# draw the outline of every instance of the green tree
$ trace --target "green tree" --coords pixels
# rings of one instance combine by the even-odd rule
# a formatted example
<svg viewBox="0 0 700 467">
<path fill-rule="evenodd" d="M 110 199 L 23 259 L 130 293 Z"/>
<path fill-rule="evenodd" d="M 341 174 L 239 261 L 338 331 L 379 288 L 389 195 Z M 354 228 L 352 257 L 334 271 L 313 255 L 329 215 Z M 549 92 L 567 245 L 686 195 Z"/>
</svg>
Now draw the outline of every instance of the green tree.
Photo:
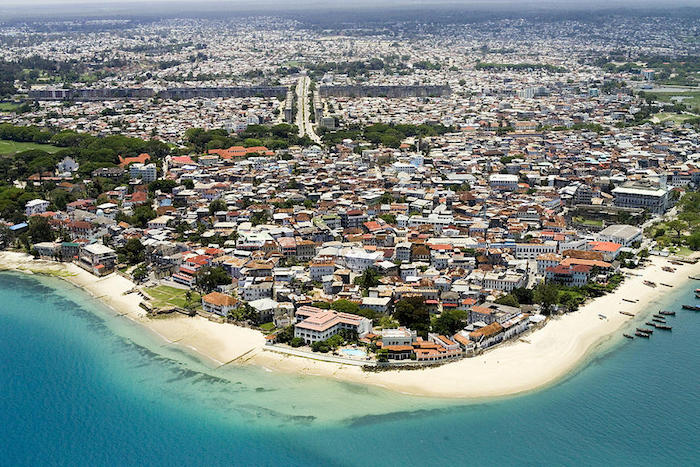
<svg viewBox="0 0 700 467">
<path fill-rule="evenodd" d="M 430 325 L 430 314 L 426 305 L 424 297 L 420 296 L 403 298 L 396 303 L 395 308 L 394 317 L 398 320 L 400 324 L 416 331 L 426 338 Z"/>
<path fill-rule="evenodd" d="M 53 241 L 55 237 L 48 220 L 44 217 L 36 216 L 32 216 L 29 220 L 28 234 L 29 234 L 32 243 Z"/>
<path fill-rule="evenodd" d="M 145 247 L 138 238 L 132 238 L 126 241 L 126 245 L 117 252 L 124 255 L 124 261 L 131 265 L 137 264 L 143 262 L 145 258 Z"/>
<path fill-rule="evenodd" d="M 432 330 L 437 333 L 450 336 L 467 325 L 468 317 L 468 312 L 463 310 L 458 310 L 445 310 L 437 317 L 432 320 Z"/>
<path fill-rule="evenodd" d="M 198 287 L 205 292 L 210 292 L 220 285 L 231 284 L 231 278 L 222 267 L 215 267 L 205 266 L 198 271 L 196 275 L 196 282 Z"/>
<path fill-rule="evenodd" d="M 336 311 L 345 313 L 358 314 L 360 308 L 358 304 L 354 302 L 345 299 L 341 299 L 336 301 L 331 304 L 331 309 Z"/>
<path fill-rule="evenodd" d="M 502 305 L 514 307 L 519 307 L 519 303 L 517 299 L 514 295 L 510 294 L 501 297 L 496 300 L 495 303 Z"/>
<path fill-rule="evenodd" d="M 355 278 L 354 281 L 355 284 L 360 286 L 362 289 L 366 290 L 370 288 L 375 287 L 379 284 L 379 280 L 381 276 L 378 270 L 373 267 L 368 267 L 363 273 L 363 274 Z"/>
<path fill-rule="evenodd" d="M 676 219 L 675 219 L 666 223 L 667 227 L 676 232 L 676 236 L 679 240 L 682 234 L 682 233 L 685 229 L 687 227 L 686 223 L 680 220 Z"/>
<path fill-rule="evenodd" d="M 209 207 L 209 211 L 210 215 L 214 215 L 216 212 L 223 211 L 227 211 L 227 205 L 225 201 L 221 199 L 215 199 L 210 203 Z"/>
<path fill-rule="evenodd" d="M 132 275 L 133 279 L 138 283 L 142 282 L 147 276 L 148 275 L 148 271 L 146 266 L 144 265 L 140 265 L 133 270 Z"/>
<path fill-rule="evenodd" d="M 558 303 L 559 288 L 555 283 L 542 283 L 538 284 L 533 293 L 533 298 L 535 302 L 540 304 L 542 307 L 543 314 L 550 314 L 552 306 Z"/>
</svg>

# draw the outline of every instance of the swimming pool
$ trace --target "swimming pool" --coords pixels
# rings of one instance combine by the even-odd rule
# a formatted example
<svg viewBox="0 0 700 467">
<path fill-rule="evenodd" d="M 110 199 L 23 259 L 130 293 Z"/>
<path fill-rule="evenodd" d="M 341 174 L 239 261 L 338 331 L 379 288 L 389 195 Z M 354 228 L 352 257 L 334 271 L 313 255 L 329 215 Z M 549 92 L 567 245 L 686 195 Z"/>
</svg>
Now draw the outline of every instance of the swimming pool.
<svg viewBox="0 0 700 467">
<path fill-rule="evenodd" d="M 351 356 L 365 358 L 367 353 L 362 350 L 358 349 L 342 349 L 341 352 L 345 354 Z"/>
</svg>

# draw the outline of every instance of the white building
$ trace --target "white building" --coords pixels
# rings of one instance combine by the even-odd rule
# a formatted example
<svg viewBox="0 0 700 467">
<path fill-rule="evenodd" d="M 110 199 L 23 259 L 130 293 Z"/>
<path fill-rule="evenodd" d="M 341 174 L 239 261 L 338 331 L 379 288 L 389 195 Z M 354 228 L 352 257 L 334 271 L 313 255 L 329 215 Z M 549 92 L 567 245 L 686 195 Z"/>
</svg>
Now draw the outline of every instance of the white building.
<svg viewBox="0 0 700 467">
<path fill-rule="evenodd" d="M 617 243 L 627 247 L 638 241 L 642 240 L 642 230 L 637 227 L 629 225 L 611 225 L 598 233 L 598 240 L 603 241 Z"/>
<path fill-rule="evenodd" d="M 489 178 L 489 183 L 492 188 L 500 190 L 513 191 L 517 189 L 518 185 L 518 176 L 510 174 L 492 174 Z"/>
<path fill-rule="evenodd" d="M 375 264 L 375 262 L 383 258 L 383 252 L 369 252 L 363 249 L 357 248 L 350 248 L 342 252 L 341 257 L 347 267 L 355 272 L 362 272 Z"/>
<path fill-rule="evenodd" d="M 662 214 L 668 209 L 669 203 L 669 194 L 670 190 L 668 188 L 639 186 L 630 185 L 617 187 L 612 190 L 614 198 L 614 205 L 620 207 L 645 209 L 653 214 Z"/>
<path fill-rule="evenodd" d="M 131 180 L 141 179 L 145 183 L 149 183 L 157 179 L 157 170 L 155 164 L 149 164 L 133 163 L 129 168 L 129 172 Z"/>
<path fill-rule="evenodd" d="M 309 306 L 303 306 L 297 310 L 295 315 L 297 322 L 294 327 L 294 336 L 304 339 L 305 342 L 310 344 L 328 339 L 339 332 L 344 329 L 355 331 L 360 338 L 365 337 L 371 330 L 371 320 L 361 316 L 321 309 Z"/>
<path fill-rule="evenodd" d="M 556 253 L 557 249 L 557 243 L 553 241 L 549 241 L 540 244 L 534 243 L 517 243 L 515 249 L 515 259 L 536 259 L 540 254 Z"/>
<path fill-rule="evenodd" d="M 29 216 L 46 212 L 50 203 L 47 201 L 40 199 L 34 199 L 36 200 L 31 200 L 26 203 L 25 208 L 25 212 L 26 216 Z"/>
</svg>

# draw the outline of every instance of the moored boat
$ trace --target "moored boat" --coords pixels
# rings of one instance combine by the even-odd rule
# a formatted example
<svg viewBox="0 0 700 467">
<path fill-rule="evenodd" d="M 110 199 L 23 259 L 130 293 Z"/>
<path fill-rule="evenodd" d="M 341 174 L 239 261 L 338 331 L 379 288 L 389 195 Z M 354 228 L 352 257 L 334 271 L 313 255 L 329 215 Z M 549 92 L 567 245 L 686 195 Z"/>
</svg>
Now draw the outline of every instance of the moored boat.
<svg viewBox="0 0 700 467">
<path fill-rule="evenodd" d="M 652 318 L 652 321 L 659 323 L 665 324 L 666 323 L 665 319 L 657 318 Z"/>
<path fill-rule="evenodd" d="M 635 332 L 635 336 L 640 337 L 647 338 L 647 339 L 651 336 L 648 334 L 639 332 Z"/>
<path fill-rule="evenodd" d="M 646 285 L 652 287 L 656 287 L 656 283 L 652 281 L 646 280 L 643 281 L 644 285 Z"/>
<path fill-rule="evenodd" d="M 624 333 L 623 332 L 623 336 L 629 339 L 633 339 L 634 337 L 628 334 Z"/>
<path fill-rule="evenodd" d="M 641 332 L 650 334 L 654 332 L 653 331 L 652 329 L 642 328 L 636 328 L 637 333 L 638 332 Z"/>
<path fill-rule="evenodd" d="M 633 317 L 635 316 L 635 314 L 630 312 L 624 311 L 619 311 L 619 313 L 625 315 Z"/>
<path fill-rule="evenodd" d="M 657 324 L 654 326 L 656 329 L 667 330 L 671 331 L 672 329 L 672 327 L 668 325 L 664 324 Z"/>
<path fill-rule="evenodd" d="M 658 314 L 662 315 L 671 316 L 675 316 L 676 314 L 676 312 L 674 311 L 662 310 L 658 312 L 660 313 Z"/>
<path fill-rule="evenodd" d="M 700 306 L 683 304 L 682 307 L 684 309 L 694 311 L 700 311 Z"/>
</svg>

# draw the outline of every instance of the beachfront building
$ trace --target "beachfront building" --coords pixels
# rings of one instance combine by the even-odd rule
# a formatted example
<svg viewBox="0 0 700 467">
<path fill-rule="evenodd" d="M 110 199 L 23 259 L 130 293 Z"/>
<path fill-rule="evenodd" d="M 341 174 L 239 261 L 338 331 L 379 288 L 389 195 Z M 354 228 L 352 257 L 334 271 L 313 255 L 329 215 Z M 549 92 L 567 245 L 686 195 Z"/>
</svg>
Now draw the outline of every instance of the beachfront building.
<svg viewBox="0 0 700 467">
<path fill-rule="evenodd" d="M 486 349 L 503 341 L 504 337 L 503 326 L 497 322 L 492 323 L 469 333 L 469 340 L 475 343 L 477 349 Z"/>
<path fill-rule="evenodd" d="M 326 340 L 344 329 L 356 332 L 359 338 L 365 337 L 371 330 L 371 320 L 361 316 L 321 309 L 309 306 L 302 306 L 296 311 L 295 316 L 297 322 L 294 326 L 294 336 L 301 338 L 308 344 Z"/>
<path fill-rule="evenodd" d="M 202 297 L 202 306 L 204 311 L 226 317 L 238 305 L 238 301 L 234 297 L 215 291 L 203 296 Z"/>
<path fill-rule="evenodd" d="M 77 264 L 92 273 L 99 276 L 111 273 L 114 269 L 117 257 L 116 252 L 112 249 L 102 244 L 97 243 L 81 246 L 79 253 L 79 260 Z"/>
<path fill-rule="evenodd" d="M 547 268 L 546 273 L 546 282 L 555 282 L 566 286 L 577 287 L 585 285 L 588 281 L 592 267 L 585 265 L 559 265 Z"/>
<path fill-rule="evenodd" d="M 610 225 L 598 233 L 598 239 L 601 241 L 618 243 L 625 247 L 629 247 L 636 242 L 642 240 L 642 230 L 641 228 L 629 225 Z"/>
<path fill-rule="evenodd" d="M 394 345 L 403 346 L 411 346 L 417 339 L 417 335 L 416 331 L 403 327 L 381 330 L 381 340 L 383 348 Z"/>
</svg>

